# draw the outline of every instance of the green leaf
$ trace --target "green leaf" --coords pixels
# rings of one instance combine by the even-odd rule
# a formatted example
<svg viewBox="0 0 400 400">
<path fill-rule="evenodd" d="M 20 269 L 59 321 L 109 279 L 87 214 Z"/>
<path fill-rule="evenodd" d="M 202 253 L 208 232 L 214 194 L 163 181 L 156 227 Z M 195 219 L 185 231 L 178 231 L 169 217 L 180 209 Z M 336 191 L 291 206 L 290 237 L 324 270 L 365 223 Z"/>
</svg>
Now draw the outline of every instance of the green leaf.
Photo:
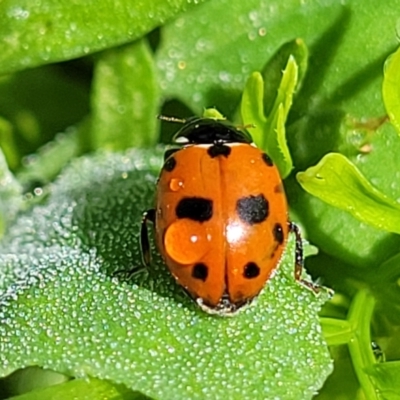
<svg viewBox="0 0 400 400">
<path fill-rule="evenodd" d="M 111 150 L 122 150 L 130 147 L 152 145 L 156 142 L 156 132 L 157 121 L 156 116 L 159 104 L 158 87 L 156 80 L 154 63 L 152 54 L 146 41 L 141 40 L 132 44 L 107 51 L 102 56 L 96 65 L 92 98 L 93 117 L 92 124 L 92 149 L 103 148 Z"/>
<path fill-rule="evenodd" d="M 298 78 L 298 67 L 295 58 L 290 55 L 283 73 L 278 89 L 278 93 L 275 99 L 275 101 L 269 115 L 271 117 L 275 116 L 278 112 L 277 111 L 281 104 L 283 109 L 285 121 L 290 110 L 292 104 L 293 96 L 296 86 Z M 275 125 L 271 120 L 271 126 Z"/>
<path fill-rule="evenodd" d="M 70 126 L 78 123 L 89 113 L 89 97 L 82 79 L 78 80 L 73 77 L 73 72 L 63 74 L 62 66 L 49 65 L 44 67 L 19 72 L 8 76 L 0 81 L 0 115 L 8 121 L 9 136 L 2 137 L 0 144 L 8 150 L 6 154 L 9 165 L 14 170 L 21 165 L 21 157 L 35 152 L 38 148 L 54 138 L 55 134 L 64 131 Z M 14 151 L 11 159 L 10 155 L 10 149 Z"/>
<path fill-rule="evenodd" d="M 283 103 L 281 103 L 278 108 L 276 117 L 273 122 L 276 122 L 275 132 L 276 130 L 276 135 L 269 140 L 269 147 L 267 144 L 267 148 L 271 148 L 270 153 L 272 154 L 276 153 L 280 155 L 275 157 L 278 169 L 279 169 L 281 177 L 284 179 L 289 175 L 293 168 L 293 163 L 287 143 L 286 138 L 286 132 L 285 125 L 287 113 L 284 107 Z"/>
<path fill-rule="evenodd" d="M 315 41 L 316 33 L 328 28 L 333 20 L 339 16 L 342 8 L 339 4 L 328 0 L 322 8 L 319 3 L 303 3 L 300 8 L 296 1 L 292 0 L 284 2 L 265 0 L 234 1 L 226 0 L 217 0 L 208 3 L 178 18 L 164 29 L 162 42 L 157 55 L 161 86 L 166 97 L 176 97 L 188 104 L 199 115 L 202 109 L 214 104 L 219 106 L 224 115 L 231 116 L 236 106 L 248 75 L 253 71 L 261 71 L 266 63 L 282 44 L 292 41 L 294 37 L 302 37 L 306 42 Z M 219 26 L 217 36 L 211 26 Z"/>
<path fill-rule="evenodd" d="M 301 84 L 306 74 L 308 63 L 308 48 L 304 41 L 298 38 L 283 44 L 271 58 L 264 67 L 262 71 L 262 75 L 264 79 L 264 108 L 266 115 L 271 112 L 282 77 L 282 71 L 286 68 L 289 57 L 292 56 L 295 60 L 298 70 L 298 77 L 296 87 L 296 92 L 301 88 Z"/>
<path fill-rule="evenodd" d="M 391 232 L 400 233 L 400 204 L 386 196 L 371 185 L 371 184 L 347 158 L 338 153 L 332 153 L 326 155 L 316 166 L 310 167 L 307 171 L 298 173 L 297 178 L 303 189 L 326 202 L 350 213 L 355 217 L 379 229 L 386 230 Z"/>
<path fill-rule="evenodd" d="M 399 277 L 400 275 L 400 253 L 397 253 L 396 255 L 390 258 L 369 273 L 366 277 L 377 300 L 378 298 L 380 309 L 384 311 L 386 317 L 393 325 L 398 326 L 400 323 L 400 304 L 398 300 L 400 293 Z"/>
<path fill-rule="evenodd" d="M 241 103 L 241 112 L 243 123 L 255 125 L 251 130 L 255 143 L 269 154 L 278 168 L 283 179 L 287 177 L 292 168 L 292 161 L 286 141 L 285 126 L 286 119 L 292 103 L 292 98 L 297 80 L 297 67 L 294 58 L 290 56 L 286 68 L 283 72 L 282 78 L 274 104 L 267 119 L 264 114 L 264 84 L 263 79 L 260 73 L 255 72 L 249 77 L 244 90 Z"/>
<path fill-rule="evenodd" d="M 24 394 L 29 392 L 36 391 L 33 396 L 37 398 L 39 392 L 43 393 L 43 391 L 37 389 L 42 389 L 49 386 L 61 384 L 71 379 L 66 376 L 53 371 L 33 366 L 19 370 L 7 377 L 1 380 L 1 390 L 2 398 L 7 398 Z"/>
<path fill-rule="evenodd" d="M 380 392 L 371 373 L 377 364 L 377 360 L 371 346 L 371 319 L 373 314 L 376 300 L 367 290 L 363 289 L 358 291 L 352 300 L 346 320 L 327 318 L 322 318 L 322 325 L 328 341 L 333 345 L 346 344 L 348 345 L 355 373 L 361 386 L 363 395 L 368 399 L 374 400 L 378 400 Z"/>
<path fill-rule="evenodd" d="M 367 369 L 367 373 L 369 373 L 376 383 L 377 389 L 382 398 L 386 400 L 399 400 L 400 398 L 399 390 L 400 384 L 400 361 L 390 361 L 392 362 L 379 363 L 375 364 L 371 367 Z"/>
<path fill-rule="evenodd" d="M 138 234 L 142 211 L 151 206 L 158 171 L 162 163 L 161 151 L 132 150 L 121 154 L 100 154 L 75 160 L 53 186 L 47 204 L 38 206 L 21 216 L 5 238 L 0 248 L 0 289 L 3 293 L 0 298 L 0 371 L 3 376 L 28 365 L 39 365 L 70 376 L 81 377 L 89 376 L 125 384 L 129 388 L 154 398 L 170 399 L 215 397 L 225 399 L 228 391 L 231 397 L 250 398 L 311 399 L 331 370 L 330 358 L 320 328 L 317 313 L 328 296 L 324 291 L 318 296 L 294 281 L 294 239 L 290 239 L 279 270 L 253 305 L 232 318 L 221 318 L 205 314 L 179 288 L 153 248 L 153 264 L 148 272 L 137 275 L 127 282 L 113 275 L 115 271 L 127 270 L 140 264 Z"/>
<path fill-rule="evenodd" d="M 387 113 L 392 123 L 400 135 L 400 48 L 395 53 L 391 55 L 386 61 L 384 71 L 384 76 L 382 92 L 383 92 L 383 98 Z"/>
<path fill-rule="evenodd" d="M 75 157 L 80 154 L 79 138 L 83 137 L 88 133 L 87 121 L 78 127 L 70 127 L 66 132 L 57 135 L 53 141 L 49 142 L 35 153 L 25 158 L 23 165 L 16 175 L 19 182 L 26 190 L 32 189 L 32 185 L 42 186 L 55 179 L 61 170 L 66 165 Z"/>
<path fill-rule="evenodd" d="M 9 171 L 7 163 L 1 149 L 0 152 L 0 237 L 5 233 L 6 228 L 14 219 L 18 213 L 23 208 L 22 191 L 22 187 L 11 172 Z"/>
<path fill-rule="evenodd" d="M 275 133 L 266 136 L 266 141 L 265 145 L 269 153 L 276 163 L 282 177 L 283 178 L 287 177 L 293 168 L 293 162 L 287 145 L 285 124 L 292 102 L 293 95 L 297 84 L 297 74 L 298 68 L 295 59 L 291 56 L 290 56 L 285 69 L 278 89 L 278 93 L 273 106 L 267 120 L 266 131 Z"/>
<path fill-rule="evenodd" d="M 218 120 L 222 120 L 227 119 L 215 108 L 207 108 L 209 109 L 205 109 L 202 116 L 204 118 L 209 118 Z"/>
<path fill-rule="evenodd" d="M 19 163 L 20 153 L 17 145 L 14 138 L 13 131 L 13 126 L 9 121 L 4 118 L 0 117 L 0 147 L 3 153 L 8 165 L 12 168 L 16 168 Z"/>
<path fill-rule="evenodd" d="M 96 379 L 76 379 L 64 383 L 51 386 L 44 388 L 34 390 L 25 394 L 10 398 L 10 400 L 68 400 L 72 399 L 83 400 L 101 399 L 118 400 L 145 400 L 149 398 L 139 393 L 132 392 L 122 385 L 114 385 L 109 382 Z"/>
<path fill-rule="evenodd" d="M 3 17 L 0 29 L 0 75 L 21 69 L 82 56 L 107 48 L 132 41 L 142 36 L 175 15 L 203 1 L 173 0 L 150 0 L 145 3 L 120 0 L 109 2 L 102 1 L 68 2 L 61 2 L 57 0 L 50 0 L 33 3 L 29 0 L 5 0 L 0 3 L 0 12 Z"/>
<path fill-rule="evenodd" d="M 264 82 L 262 76 L 259 72 L 253 72 L 249 77 L 246 83 L 241 100 L 241 117 L 244 125 L 251 124 L 253 125 L 250 130 L 254 142 L 258 147 L 263 148 L 266 132 L 265 133 L 266 119 L 264 112 L 263 102 L 264 96 Z"/>
<path fill-rule="evenodd" d="M 353 335 L 352 328 L 347 320 L 338 319 L 330 318 L 321 318 L 321 324 L 324 336 L 329 346 L 332 346 L 344 344 L 348 344 L 351 339 Z"/>
</svg>

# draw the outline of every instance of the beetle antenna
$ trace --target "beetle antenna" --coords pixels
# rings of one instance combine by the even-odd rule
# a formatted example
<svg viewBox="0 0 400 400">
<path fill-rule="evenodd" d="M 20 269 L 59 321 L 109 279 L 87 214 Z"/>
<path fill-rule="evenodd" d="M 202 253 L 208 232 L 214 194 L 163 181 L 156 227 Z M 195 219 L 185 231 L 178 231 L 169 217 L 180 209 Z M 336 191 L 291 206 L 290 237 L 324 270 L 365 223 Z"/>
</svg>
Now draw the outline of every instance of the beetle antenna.
<svg viewBox="0 0 400 400">
<path fill-rule="evenodd" d="M 171 122 L 184 124 L 188 121 L 185 119 L 183 119 L 175 117 L 160 115 L 158 115 L 157 118 L 164 121 L 169 122 Z"/>
</svg>

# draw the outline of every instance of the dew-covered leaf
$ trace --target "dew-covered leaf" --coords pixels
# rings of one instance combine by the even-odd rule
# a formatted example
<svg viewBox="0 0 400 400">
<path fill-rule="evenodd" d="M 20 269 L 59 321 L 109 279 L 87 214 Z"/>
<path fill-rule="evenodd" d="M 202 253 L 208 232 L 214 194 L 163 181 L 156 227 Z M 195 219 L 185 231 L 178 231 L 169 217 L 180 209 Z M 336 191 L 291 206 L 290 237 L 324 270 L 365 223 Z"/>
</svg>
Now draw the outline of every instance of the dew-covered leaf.
<svg viewBox="0 0 400 400">
<path fill-rule="evenodd" d="M 96 65 L 92 97 L 93 116 L 92 123 L 92 149 L 103 148 L 114 150 L 121 150 L 131 147 L 155 144 L 155 140 L 157 120 L 155 116 L 158 110 L 159 100 L 153 57 L 146 41 L 141 40 L 134 43 L 104 52 Z"/>
<path fill-rule="evenodd" d="M 52 187 L 47 204 L 36 206 L 18 219 L 3 241 L 0 248 L 1 293 L 0 322 L 0 371 L 3 376 L 25 366 L 38 365 L 74 377 L 93 377 L 121 383 L 152 398 L 179 399 L 227 398 L 252 399 L 256 398 L 311 399 L 331 370 L 330 358 L 321 332 L 317 312 L 328 296 L 325 292 L 318 296 L 296 283 L 293 276 L 294 244 L 291 237 L 279 271 L 256 301 L 247 309 L 232 318 L 213 317 L 202 312 L 178 287 L 153 249 L 153 264 L 150 269 L 126 281 L 116 272 L 140 265 L 138 234 L 142 211 L 151 206 L 157 172 L 162 162 L 161 152 L 132 150 L 123 154 L 99 154 L 74 161 Z"/>
<path fill-rule="evenodd" d="M 35 2 L 28 0 L 8 0 L 0 2 L 0 12 L 3 16 L 0 28 L 0 74 L 47 63 L 74 58 L 107 48 L 132 41 L 147 33 L 178 13 L 196 5 L 203 1 L 177 0 L 149 0 L 144 3 L 125 0 L 119 0 L 111 2 L 100 1 L 72 2 L 62 2 L 55 0 L 43 0 Z"/>
<path fill-rule="evenodd" d="M 400 204 L 390 198 L 376 189 L 346 157 L 338 153 L 330 153 L 325 156 L 317 165 L 297 174 L 297 179 L 304 189 L 315 196 L 334 206 L 344 210 L 350 213 L 357 218 L 379 229 L 385 230 L 396 233 L 400 233 Z"/>
</svg>

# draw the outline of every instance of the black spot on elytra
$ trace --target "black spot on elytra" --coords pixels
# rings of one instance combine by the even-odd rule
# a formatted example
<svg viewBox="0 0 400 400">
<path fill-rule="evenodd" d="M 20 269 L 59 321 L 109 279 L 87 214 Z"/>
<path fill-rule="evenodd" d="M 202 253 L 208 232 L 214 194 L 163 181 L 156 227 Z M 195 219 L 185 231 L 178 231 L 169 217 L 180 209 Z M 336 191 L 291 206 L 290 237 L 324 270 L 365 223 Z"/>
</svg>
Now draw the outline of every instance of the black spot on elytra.
<svg viewBox="0 0 400 400">
<path fill-rule="evenodd" d="M 223 144 L 215 144 L 211 146 L 210 146 L 207 151 L 210 156 L 210 157 L 214 158 L 218 156 L 222 156 L 227 157 L 230 155 L 231 151 L 231 147 L 228 146 Z"/>
<path fill-rule="evenodd" d="M 258 277 L 260 273 L 260 269 L 257 264 L 253 262 L 249 262 L 244 266 L 243 275 L 244 277 L 248 279 L 252 279 Z"/>
<path fill-rule="evenodd" d="M 283 244 L 284 240 L 284 234 L 283 229 L 281 224 L 277 223 L 274 226 L 273 230 L 273 234 L 275 241 L 276 241 L 280 244 Z"/>
<path fill-rule="evenodd" d="M 187 218 L 195 221 L 202 222 L 209 220 L 212 216 L 213 212 L 213 204 L 212 200 L 207 199 L 199 197 L 188 197 L 180 200 L 177 206 L 175 211 L 178 218 Z"/>
<path fill-rule="evenodd" d="M 263 222 L 268 217 L 269 211 L 269 205 L 266 199 L 263 194 L 254 196 L 252 195 L 246 197 L 240 198 L 237 202 L 236 208 L 239 216 L 241 220 L 251 225 Z"/>
<path fill-rule="evenodd" d="M 173 171 L 176 165 L 176 159 L 173 157 L 169 157 L 171 158 L 168 158 L 163 167 L 163 169 L 169 172 Z"/>
<path fill-rule="evenodd" d="M 272 159 L 265 153 L 263 153 L 262 156 L 263 161 L 267 164 L 266 165 L 270 167 L 274 165 Z"/>
<path fill-rule="evenodd" d="M 164 163 L 167 159 L 171 158 L 169 157 L 178 151 L 182 149 L 180 148 L 171 148 L 167 149 L 164 153 Z"/>
<path fill-rule="evenodd" d="M 199 280 L 206 281 L 206 280 L 208 276 L 208 267 L 203 263 L 198 263 L 194 265 L 192 271 L 192 277 Z"/>
</svg>

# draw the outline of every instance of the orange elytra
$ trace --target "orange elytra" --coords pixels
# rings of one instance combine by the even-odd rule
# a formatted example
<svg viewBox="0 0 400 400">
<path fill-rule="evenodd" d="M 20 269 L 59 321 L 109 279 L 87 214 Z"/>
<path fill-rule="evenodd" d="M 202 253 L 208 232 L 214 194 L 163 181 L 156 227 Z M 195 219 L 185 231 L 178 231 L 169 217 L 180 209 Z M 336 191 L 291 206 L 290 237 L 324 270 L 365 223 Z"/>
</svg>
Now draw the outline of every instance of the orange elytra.
<svg viewBox="0 0 400 400">
<path fill-rule="evenodd" d="M 205 311 L 213 314 L 230 315 L 249 303 L 257 296 L 278 266 L 290 232 L 294 231 L 296 238 L 295 279 L 300 280 L 303 261 L 302 242 L 298 228 L 288 220 L 288 208 L 282 182 L 278 170 L 268 155 L 254 145 L 247 131 L 221 119 L 193 117 L 187 120 L 173 139 L 180 147 L 166 151 L 165 162 L 158 179 L 155 208 L 144 213 L 141 234 L 143 258 L 148 265 L 150 259 L 147 232 L 147 221 L 154 222 L 156 244 L 171 273 L 177 281 L 198 304 Z M 313 284 L 305 282 L 307 286 L 314 288 Z"/>
</svg>

